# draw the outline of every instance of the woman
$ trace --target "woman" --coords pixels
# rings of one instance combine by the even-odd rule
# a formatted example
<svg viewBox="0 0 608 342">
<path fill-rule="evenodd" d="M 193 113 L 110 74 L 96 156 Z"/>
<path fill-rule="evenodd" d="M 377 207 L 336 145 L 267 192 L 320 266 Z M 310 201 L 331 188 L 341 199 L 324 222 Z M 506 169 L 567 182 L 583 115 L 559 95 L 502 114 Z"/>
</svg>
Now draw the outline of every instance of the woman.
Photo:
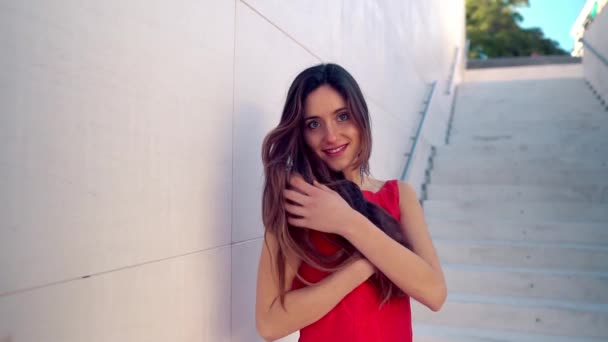
<svg viewBox="0 0 608 342">
<path fill-rule="evenodd" d="M 266 136 L 261 150 L 266 178 L 262 204 L 265 238 L 259 263 L 256 302 L 256 329 L 265 340 L 271 341 L 300 330 L 300 341 L 364 341 L 403 342 L 412 340 L 410 302 L 410 296 L 436 312 L 443 306 L 447 292 L 443 273 L 425 223 L 422 210 L 413 187 L 396 179 L 383 182 L 369 177 L 369 161 L 372 140 L 367 106 L 358 84 L 347 71 L 335 64 L 323 64 L 306 69 L 296 77 L 289 90 L 279 125 Z"/>
</svg>

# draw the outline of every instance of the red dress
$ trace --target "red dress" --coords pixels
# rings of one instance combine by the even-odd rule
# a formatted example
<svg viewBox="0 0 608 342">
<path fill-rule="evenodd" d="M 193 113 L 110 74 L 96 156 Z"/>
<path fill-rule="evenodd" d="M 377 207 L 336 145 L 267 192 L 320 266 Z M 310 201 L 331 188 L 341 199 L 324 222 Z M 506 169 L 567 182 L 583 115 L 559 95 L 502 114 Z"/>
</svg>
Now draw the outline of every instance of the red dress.
<svg viewBox="0 0 608 342">
<path fill-rule="evenodd" d="M 317 321 L 301 329 L 299 342 L 412 342 L 412 330 L 410 301 L 408 296 L 400 298 L 393 297 L 379 309 L 380 300 L 376 294 L 375 290 L 370 281 L 365 281 L 347 295 L 331 310 L 324 316 Z M 400 219 L 398 180 L 391 180 L 386 182 L 378 192 L 362 191 L 367 200 L 382 207 L 398 220 Z M 312 242 L 321 253 L 333 254 L 338 248 L 323 238 L 323 233 L 312 230 L 310 237 Z M 299 268 L 299 274 L 309 282 L 317 282 L 329 274 L 316 269 L 303 262 Z M 307 286 L 296 277 L 292 284 L 292 289 L 297 289 Z"/>
</svg>

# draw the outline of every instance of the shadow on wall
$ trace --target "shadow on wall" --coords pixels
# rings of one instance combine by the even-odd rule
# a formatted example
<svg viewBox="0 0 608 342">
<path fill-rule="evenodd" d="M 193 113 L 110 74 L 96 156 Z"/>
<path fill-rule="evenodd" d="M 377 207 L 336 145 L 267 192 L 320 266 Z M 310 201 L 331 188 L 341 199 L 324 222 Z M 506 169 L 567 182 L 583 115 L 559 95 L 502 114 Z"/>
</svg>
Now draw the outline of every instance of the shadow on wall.
<svg viewBox="0 0 608 342">
<path fill-rule="evenodd" d="M 278 124 L 281 114 L 277 108 L 277 113 L 265 112 L 260 106 L 252 102 L 241 102 L 235 105 L 238 117 L 234 121 L 235 129 L 234 134 L 240 135 L 234 137 L 233 162 L 234 171 L 233 186 L 233 204 L 232 259 L 231 263 L 232 281 L 231 287 L 232 303 L 231 315 L 232 319 L 231 333 L 233 341 L 251 341 L 253 336 L 258 337 L 255 325 L 255 307 L 257 280 L 257 267 L 262 243 L 259 238 L 263 236 L 264 228 L 261 218 L 262 193 L 264 182 L 264 173 L 261 158 L 261 149 L 263 140 L 266 134 Z"/>
<path fill-rule="evenodd" d="M 245 219 L 248 225 L 254 224 L 262 226 L 262 204 L 262 192 L 264 181 L 264 169 L 262 163 L 262 143 L 266 134 L 279 123 L 280 113 L 273 116 L 263 112 L 263 109 L 254 103 L 245 102 L 238 106 L 239 112 L 234 123 L 235 127 L 234 134 L 241 135 L 233 138 L 234 147 L 232 152 L 234 173 L 233 206 L 233 242 L 240 242 L 239 235 L 244 237 L 245 229 L 251 231 L 243 226 L 243 221 L 239 222 L 238 217 Z M 260 230 L 256 237 L 263 235 L 263 230 Z M 241 230 L 235 235 L 234 229 Z M 269 120 L 272 116 L 276 120 Z M 247 239 L 252 238 L 248 234 Z"/>
</svg>

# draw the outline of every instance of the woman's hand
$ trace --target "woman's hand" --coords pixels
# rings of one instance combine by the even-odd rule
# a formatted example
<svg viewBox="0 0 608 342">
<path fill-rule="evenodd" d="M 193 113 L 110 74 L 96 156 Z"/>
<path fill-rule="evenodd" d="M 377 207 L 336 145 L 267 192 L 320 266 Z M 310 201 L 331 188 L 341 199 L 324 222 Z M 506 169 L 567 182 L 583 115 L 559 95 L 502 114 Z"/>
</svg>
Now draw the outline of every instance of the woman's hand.
<svg viewBox="0 0 608 342">
<path fill-rule="evenodd" d="M 357 212 L 349 206 L 347 202 L 336 192 L 326 186 L 314 181 L 314 185 L 308 184 L 299 174 L 294 174 L 290 179 L 290 184 L 294 190 L 284 189 L 284 197 L 293 202 L 293 204 L 286 201 L 284 205 L 287 212 L 291 214 L 287 221 L 294 226 L 312 229 L 327 233 L 341 234 L 355 216 Z"/>
</svg>

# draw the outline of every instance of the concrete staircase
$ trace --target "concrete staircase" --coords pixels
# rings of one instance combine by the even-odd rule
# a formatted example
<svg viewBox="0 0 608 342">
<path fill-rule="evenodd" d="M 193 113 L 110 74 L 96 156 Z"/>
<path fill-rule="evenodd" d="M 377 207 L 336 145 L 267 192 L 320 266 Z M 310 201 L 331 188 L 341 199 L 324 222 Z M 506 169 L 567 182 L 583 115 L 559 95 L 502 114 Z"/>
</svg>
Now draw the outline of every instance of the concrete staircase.
<svg viewBox="0 0 608 342">
<path fill-rule="evenodd" d="M 459 86 L 454 116 L 449 135 L 449 144 L 438 148 L 432 162 L 427 189 L 428 198 L 423 203 L 428 225 L 443 265 L 448 286 L 448 300 L 440 312 L 435 313 L 412 300 L 415 342 L 462 341 L 608 341 L 608 113 L 582 78 L 534 80 L 468 83 Z"/>
</svg>

